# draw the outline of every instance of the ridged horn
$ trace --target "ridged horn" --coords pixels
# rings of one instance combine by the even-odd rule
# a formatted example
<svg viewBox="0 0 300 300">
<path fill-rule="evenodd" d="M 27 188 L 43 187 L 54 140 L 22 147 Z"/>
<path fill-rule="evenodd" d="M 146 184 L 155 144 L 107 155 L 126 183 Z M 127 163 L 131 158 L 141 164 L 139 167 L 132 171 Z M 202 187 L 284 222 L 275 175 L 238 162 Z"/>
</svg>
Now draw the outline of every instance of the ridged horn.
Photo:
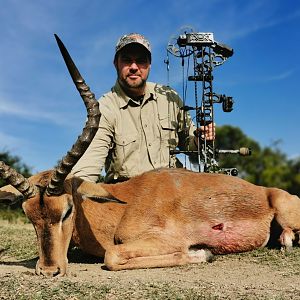
<svg viewBox="0 0 300 300">
<path fill-rule="evenodd" d="M 61 53 L 74 83 L 83 100 L 87 110 L 87 121 L 83 130 L 72 148 L 60 162 L 54 171 L 50 181 L 46 189 L 46 194 L 49 196 L 62 194 L 63 190 L 63 184 L 65 179 L 71 170 L 86 150 L 97 132 L 100 118 L 99 104 L 95 98 L 95 96 L 90 90 L 89 86 L 85 82 L 64 45 L 57 35 L 54 35 Z"/>
<path fill-rule="evenodd" d="M 34 184 L 30 183 L 28 179 L 27 179 L 21 174 L 11 167 L 7 165 L 2 161 L 0 161 L 0 178 L 3 178 L 7 183 L 11 185 L 15 188 L 21 193 L 22 193 L 25 198 L 29 198 L 33 197 L 38 193 L 38 189 Z"/>
</svg>

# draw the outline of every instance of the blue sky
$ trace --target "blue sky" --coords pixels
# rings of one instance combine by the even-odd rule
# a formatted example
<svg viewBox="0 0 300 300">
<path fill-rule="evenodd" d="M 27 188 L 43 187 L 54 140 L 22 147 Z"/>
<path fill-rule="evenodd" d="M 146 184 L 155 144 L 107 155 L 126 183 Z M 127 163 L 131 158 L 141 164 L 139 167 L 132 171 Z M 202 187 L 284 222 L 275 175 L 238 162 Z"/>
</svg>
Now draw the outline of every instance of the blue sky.
<svg viewBox="0 0 300 300">
<path fill-rule="evenodd" d="M 80 97 L 73 84 L 60 54 L 53 35 L 55 32 L 62 39 L 86 81 L 98 98 L 114 84 L 116 75 L 112 63 L 115 43 L 119 36 L 131 32 L 139 32 L 147 36 L 152 45 L 153 59 L 150 80 L 166 84 L 167 80 L 166 66 L 163 61 L 166 57 L 166 46 L 171 36 L 178 35 L 182 27 L 191 26 L 198 32 L 213 32 L 216 40 L 226 44 L 234 49 L 234 55 L 214 72 L 214 92 L 233 96 L 235 103 L 234 110 L 230 113 L 223 113 L 220 108 L 216 108 L 216 125 L 227 124 L 240 127 L 245 134 L 257 141 L 263 146 L 271 145 L 275 141 L 280 140 L 279 148 L 290 157 L 300 156 L 299 122 L 300 116 L 300 68 L 299 64 L 300 42 L 300 2 L 296 0 L 234 0 L 148 1 L 134 0 L 130 1 L 62 0 L 43 1 L 31 0 L 22 1 L 12 0 L 2 2 L 0 14 L 1 43 L 0 50 L 0 150 L 8 150 L 14 155 L 18 155 L 35 172 L 52 168 L 69 149 L 80 133 L 86 118 L 85 110 Z M 170 76 L 170 84 L 180 93 L 182 89 L 180 61 L 171 57 Z M 193 101 L 192 96 L 186 101 L 192 105 Z"/>
</svg>

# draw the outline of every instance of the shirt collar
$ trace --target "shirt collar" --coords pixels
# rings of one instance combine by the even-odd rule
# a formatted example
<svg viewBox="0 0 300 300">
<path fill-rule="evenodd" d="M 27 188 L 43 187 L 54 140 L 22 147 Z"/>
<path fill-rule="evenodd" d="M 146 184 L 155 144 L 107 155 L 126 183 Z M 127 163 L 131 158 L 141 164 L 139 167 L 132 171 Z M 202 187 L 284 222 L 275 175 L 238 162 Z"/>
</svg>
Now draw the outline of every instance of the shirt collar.
<svg viewBox="0 0 300 300">
<path fill-rule="evenodd" d="M 137 104 L 137 101 L 134 100 L 125 94 L 118 81 L 118 79 L 112 89 L 113 93 L 114 91 L 119 97 L 119 107 L 121 108 L 125 108 L 129 103 L 131 101 Z M 149 83 L 146 83 L 145 94 L 143 103 L 148 100 L 156 100 L 155 92 L 153 91 L 152 90 L 148 84 Z"/>
</svg>

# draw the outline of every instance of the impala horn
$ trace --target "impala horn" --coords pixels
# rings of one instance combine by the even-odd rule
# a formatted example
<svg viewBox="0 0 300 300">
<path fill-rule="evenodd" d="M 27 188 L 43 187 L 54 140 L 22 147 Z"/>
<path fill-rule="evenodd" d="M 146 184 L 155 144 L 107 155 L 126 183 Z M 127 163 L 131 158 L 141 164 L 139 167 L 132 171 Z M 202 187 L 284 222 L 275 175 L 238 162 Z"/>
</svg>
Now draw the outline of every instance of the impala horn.
<svg viewBox="0 0 300 300">
<path fill-rule="evenodd" d="M 22 193 L 25 198 L 29 198 L 33 197 L 38 193 L 38 189 L 34 184 L 30 183 L 28 179 L 26 179 L 23 175 L 19 173 L 14 169 L 5 164 L 3 161 L 0 161 L 0 178 L 3 178 L 7 183 L 11 185 L 15 188 L 21 193 Z"/>
<path fill-rule="evenodd" d="M 65 179 L 73 167 L 84 153 L 88 147 L 96 133 L 97 132 L 100 118 L 99 104 L 95 98 L 95 96 L 90 90 L 89 86 L 85 82 L 64 45 L 57 35 L 54 34 L 56 40 L 59 48 L 73 81 L 83 100 L 87 110 L 87 121 L 81 135 L 77 139 L 71 150 L 64 156 L 55 169 L 46 190 L 46 194 L 49 196 L 62 194 L 63 190 L 63 184 Z"/>
</svg>

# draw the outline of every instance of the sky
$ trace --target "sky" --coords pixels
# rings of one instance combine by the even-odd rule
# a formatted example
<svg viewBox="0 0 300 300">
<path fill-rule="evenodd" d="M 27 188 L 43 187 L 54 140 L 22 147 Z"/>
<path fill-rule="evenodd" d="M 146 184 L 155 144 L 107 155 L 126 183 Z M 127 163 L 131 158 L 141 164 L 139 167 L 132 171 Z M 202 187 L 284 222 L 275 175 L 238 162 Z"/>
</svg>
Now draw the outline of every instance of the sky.
<svg viewBox="0 0 300 300">
<path fill-rule="evenodd" d="M 35 172 L 53 168 L 71 147 L 82 130 L 86 119 L 86 112 L 81 99 L 69 75 L 54 38 L 55 32 L 64 43 L 88 85 L 98 98 L 115 84 L 116 73 L 112 63 L 116 41 L 121 35 L 132 32 L 142 33 L 150 40 L 152 48 L 152 67 L 149 80 L 170 85 L 181 94 L 182 88 L 182 72 L 180 59 L 170 56 L 170 70 L 168 76 L 165 62 L 168 42 L 189 28 L 196 32 L 212 32 L 216 41 L 227 45 L 234 49 L 234 54 L 222 65 L 214 69 L 213 92 L 234 97 L 234 110 L 230 113 L 223 113 L 220 106 L 215 108 L 215 125 L 230 125 L 239 127 L 249 137 L 257 141 L 263 147 L 272 145 L 279 141 L 278 147 L 291 159 L 300 156 L 299 122 L 300 116 L 300 66 L 299 62 L 300 44 L 300 0 L 230 0 L 150 1 L 134 0 L 130 1 L 62 0 L 43 1 L 33 0 L 20 1 L 16 0 L 1 0 L 0 21 L 1 39 L 0 48 L 0 151 L 7 151 L 17 156 Z M 193 83 L 188 83 L 188 95 L 187 104 L 193 105 Z"/>
</svg>

